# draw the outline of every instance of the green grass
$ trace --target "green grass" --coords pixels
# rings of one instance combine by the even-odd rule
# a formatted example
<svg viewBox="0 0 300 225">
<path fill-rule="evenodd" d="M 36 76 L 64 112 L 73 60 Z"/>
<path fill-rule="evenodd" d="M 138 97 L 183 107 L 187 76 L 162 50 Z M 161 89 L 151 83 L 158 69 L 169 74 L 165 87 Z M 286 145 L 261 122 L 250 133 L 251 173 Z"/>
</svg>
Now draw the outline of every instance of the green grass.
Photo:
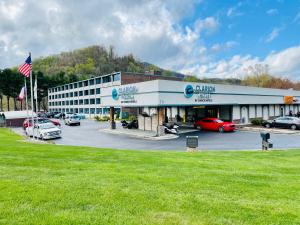
<svg viewBox="0 0 300 225">
<path fill-rule="evenodd" d="M 73 224 L 129 224 L 248 224 L 300 224 L 300 151 L 293 150 L 287 151 L 258 152 L 234 151 L 188 153 L 182 152 L 153 152 L 100 149 L 95 148 L 31 144 L 23 142 L 22 138 L 5 129 L 0 129 L 0 224 Z"/>
</svg>

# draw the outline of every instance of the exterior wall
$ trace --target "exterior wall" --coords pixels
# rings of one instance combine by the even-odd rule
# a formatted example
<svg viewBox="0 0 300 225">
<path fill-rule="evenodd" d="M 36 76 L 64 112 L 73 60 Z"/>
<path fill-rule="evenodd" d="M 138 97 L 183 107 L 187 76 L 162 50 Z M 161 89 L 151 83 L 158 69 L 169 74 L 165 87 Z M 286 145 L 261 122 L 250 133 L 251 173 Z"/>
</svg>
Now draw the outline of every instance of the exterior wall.
<svg viewBox="0 0 300 225">
<path fill-rule="evenodd" d="M 262 110 L 262 105 L 257 105 L 256 108 L 256 118 L 262 118 L 263 117 Z"/>
<path fill-rule="evenodd" d="M 256 106 L 254 105 L 250 105 L 249 108 L 249 118 L 256 118 Z"/>
<path fill-rule="evenodd" d="M 232 119 L 233 121 L 240 120 L 241 119 L 240 112 L 240 106 L 236 105 L 234 107 L 233 105 L 232 114 Z"/>
<path fill-rule="evenodd" d="M 141 74 L 126 72 L 122 72 L 121 77 L 121 83 L 122 85 L 126 84 L 130 84 L 142 82 L 156 80 L 167 80 L 180 81 L 183 79 L 174 77 L 169 77 L 157 75 L 149 75 Z"/>
</svg>

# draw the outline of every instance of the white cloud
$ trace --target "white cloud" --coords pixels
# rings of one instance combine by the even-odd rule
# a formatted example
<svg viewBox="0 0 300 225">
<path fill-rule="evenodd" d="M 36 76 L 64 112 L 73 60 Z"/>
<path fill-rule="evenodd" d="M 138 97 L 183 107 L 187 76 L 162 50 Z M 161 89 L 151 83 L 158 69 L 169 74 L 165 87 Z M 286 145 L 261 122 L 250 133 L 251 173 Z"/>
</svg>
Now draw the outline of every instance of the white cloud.
<svg viewBox="0 0 300 225">
<path fill-rule="evenodd" d="M 157 64 L 168 69 L 180 69 L 195 62 L 200 56 L 205 62 L 204 49 L 199 47 L 202 34 L 211 34 L 218 29 L 219 23 L 215 17 L 199 18 L 194 24 L 184 27 L 180 26 L 178 21 L 192 13 L 199 0 L 189 0 L 185 1 L 177 0 L 117 0 L 113 1 L 105 0 L 91 0 L 87 2 L 67 0 L 63 1 L 59 0 L 38 1 L 30 0 L 1 0 L 0 9 L 0 68 L 14 66 L 22 63 L 27 53 L 31 51 L 34 58 L 96 44 L 113 45 L 120 55 L 132 53 L 142 60 Z"/>
<path fill-rule="evenodd" d="M 270 9 L 266 11 L 266 15 L 267 14 L 270 16 L 277 15 L 278 14 L 278 10 L 276 9 Z"/>
<path fill-rule="evenodd" d="M 200 77 L 206 77 L 231 78 L 229 77 L 241 78 L 247 74 L 247 68 L 256 64 L 261 64 L 268 65 L 270 73 L 277 76 L 282 76 L 300 80 L 300 45 L 283 50 L 279 52 L 271 52 L 268 56 L 263 59 L 249 55 L 242 56 L 240 55 L 236 55 L 227 60 L 221 60 L 213 62 L 209 62 L 205 64 L 192 67 L 189 69 L 187 68 L 183 71 L 190 74 L 196 74 Z"/>
<path fill-rule="evenodd" d="M 284 28 L 280 28 L 276 27 L 270 32 L 272 33 L 269 33 L 265 40 L 266 43 L 272 42 L 275 38 L 277 38 L 279 34 L 283 29 Z"/>
</svg>

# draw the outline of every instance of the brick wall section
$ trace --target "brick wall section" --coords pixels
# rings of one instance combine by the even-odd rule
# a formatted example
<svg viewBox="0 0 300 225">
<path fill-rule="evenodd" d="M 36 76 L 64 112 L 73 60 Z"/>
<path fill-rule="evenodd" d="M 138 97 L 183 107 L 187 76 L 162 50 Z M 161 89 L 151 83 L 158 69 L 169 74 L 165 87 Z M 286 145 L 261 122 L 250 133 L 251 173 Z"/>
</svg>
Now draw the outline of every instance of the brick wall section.
<svg viewBox="0 0 300 225">
<path fill-rule="evenodd" d="M 121 83 L 122 85 L 126 84 L 137 83 L 146 81 L 157 80 L 169 80 L 178 81 L 182 81 L 182 79 L 180 78 L 174 77 L 170 77 L 155 75 L 150 75 L 140 74 L 136 73 L 122 72 L 121 77 Z"/>
</svg>

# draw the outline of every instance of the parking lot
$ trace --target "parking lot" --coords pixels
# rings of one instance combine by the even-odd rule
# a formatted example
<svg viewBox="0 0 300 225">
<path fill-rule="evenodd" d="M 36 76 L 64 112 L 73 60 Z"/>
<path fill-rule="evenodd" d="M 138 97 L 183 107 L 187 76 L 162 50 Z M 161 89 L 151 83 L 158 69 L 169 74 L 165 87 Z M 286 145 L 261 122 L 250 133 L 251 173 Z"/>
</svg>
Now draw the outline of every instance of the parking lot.
<svg viewBox="0 0 300 225">
<path fill-rule="evenodd" d="M 54 143 L 63 145 L 88 146 L 106 148 L 126 149 L 143 150 L 178 150 L 184 151 L 185 149 L 186 135 L 197 135 L 199 138 L 199 149 L 204 150 L 240 150 L 261 149 L 261 140 L 259 132 L 242 131 L 238 131 L 231 133 L 221 133 L 215 132 L 197 131 L 190 133 L 181 134 L 178 139 L 162 140 L 149 140 L 122 135 L 119 135 L 102 132 L 109 126 L 108 122 L 98 122 L 90 120 L 83 120 L 80 126 L 66 126 L 62 123 L 62 138 L 54 140 Z M 298 134 L 271 134 L 271 138 L 274 144 L 274 149 L 279 149 L 296 148 L 300 146 L 300 139 Z"/>
</svg>

